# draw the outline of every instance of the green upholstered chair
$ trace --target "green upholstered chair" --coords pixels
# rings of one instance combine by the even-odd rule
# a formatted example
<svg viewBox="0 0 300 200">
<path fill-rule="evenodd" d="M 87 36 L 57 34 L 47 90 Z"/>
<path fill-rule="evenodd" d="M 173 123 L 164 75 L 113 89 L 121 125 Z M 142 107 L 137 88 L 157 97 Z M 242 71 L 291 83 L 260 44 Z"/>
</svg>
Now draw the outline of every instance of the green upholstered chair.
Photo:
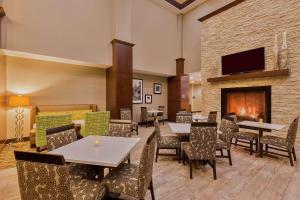
<svg viewBox="0 0 300 200">
<path fill-rule="evenodd" d="M 108 135 L 109 131 L 110 112 L 108 111 L 102 111 L 100 112 L 94 112 L 86 113 L 85 120 L 85 124 L 81 129 L 81 135 L 85 137 L 91 135 Z"/>
<path fill-rule="evenodd" d="M 36 142 L 36 146 L 38 149 L 47 145 L 46 132 L 47 129 L 58 127 L 70 124 L 72 123 L 71 116 L 71 114 L 65 114 L 63 115 L 39 116 L 40 115 L 36 116 L 36 134 L 35 138 Z"/>
</svg>

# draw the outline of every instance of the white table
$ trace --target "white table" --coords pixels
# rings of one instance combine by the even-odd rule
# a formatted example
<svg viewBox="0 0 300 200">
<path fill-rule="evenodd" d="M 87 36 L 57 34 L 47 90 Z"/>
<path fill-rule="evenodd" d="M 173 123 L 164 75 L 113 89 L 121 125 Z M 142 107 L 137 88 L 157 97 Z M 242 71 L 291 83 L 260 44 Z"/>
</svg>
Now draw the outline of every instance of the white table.
<svg viewBox="0 0 300 200">
<path fill-rule="evenodd" d="M 263 137 L 263 132 L 266 131 L 270 131 L 274 130 L 278 131 L 286 127 L 284 126 L 286 125 L 274 124 L 270 123 L 266 123 L 250 121 L 244 121 L 237 123 L 241 129 L 242 128 L 254 130 L 258 130 L 259 132 L 259 144 L 258 148 L 259 152 L 259 155 L 262 156 L 262 151 L 259 151 L 263 148 L 261 143 L 260 142 L 261 137 Z"/>
<path fill-rule="evenodd" d="M 188 136 L 190 134 L 191 124 L 189 123 L 168 123 L 169 126 L 172 132 L 173 133 L 178 135 L 179 136 Z"/>
<path fill-rule="evenodd" d="M 204 116 L 200 114 L 196 114 L 192 116 L 193 121 L 199 122 L 197 121 L 207 121 L 208 117 L 206 116 Z"/>
<path fill-rule="evenodd" d="M 99 166 L 100 170 L 100 176 L 99 174 L 100 180 L 104 175 L 104 167 L 110 167 L 108 168 L 118 167 L 120 163 L 122 163 L 132 150 L 139 142 L 140 138 L 113 137 L 107 136 L 88 136 L 67 145 L 61 147 L 47 153 L 63 155 L 66 161 L 74 163 L 86 164 Z M 95 144 L 95 142 L 98 138 L 99 144 Z"/>
</svg>

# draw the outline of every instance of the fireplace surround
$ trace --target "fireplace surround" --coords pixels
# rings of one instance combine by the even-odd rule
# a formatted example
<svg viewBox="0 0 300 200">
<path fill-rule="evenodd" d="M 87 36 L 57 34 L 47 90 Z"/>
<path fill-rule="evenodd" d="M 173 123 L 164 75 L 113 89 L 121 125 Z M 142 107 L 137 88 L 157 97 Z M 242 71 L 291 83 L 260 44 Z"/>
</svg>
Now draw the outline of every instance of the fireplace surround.
<svg viewBox="0 0 300 200">
<path fill-rule="evenodd" d="M 222 117 L 230 113 L 235 113 L 237 116 L 239 121 L 246 120 L 257 121 L 261 121 L 271 123 L 271 86 L 260 86 L 256 87 L 252 87 L 232 88 L 221 88 L 221 115 Z"/>
</svg>

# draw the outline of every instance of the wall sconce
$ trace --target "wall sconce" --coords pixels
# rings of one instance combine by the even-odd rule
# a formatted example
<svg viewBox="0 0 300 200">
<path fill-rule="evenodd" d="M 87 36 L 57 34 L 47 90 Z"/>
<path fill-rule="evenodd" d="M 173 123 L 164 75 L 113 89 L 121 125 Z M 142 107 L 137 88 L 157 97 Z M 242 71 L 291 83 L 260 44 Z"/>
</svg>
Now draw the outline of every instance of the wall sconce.
<svg viewBox="0 0 300 200">
<path fill-rule="evenodd" d="M 15 96 L 10 96 L 9 99 L 8 105 L 12 107 L 16 107 L 15 113 L 16 111 L 15 120 L 16 118 L 15 125 L 15 132 L 16 142 L 19 142 L 23 140 L 23 130 L 24 130 L 23 126 L 24 122 L 24 106 L 29 106 L 30 104 L 30 100 L 28 96 L 18 95 L 13 95 Z"/>
</svg>

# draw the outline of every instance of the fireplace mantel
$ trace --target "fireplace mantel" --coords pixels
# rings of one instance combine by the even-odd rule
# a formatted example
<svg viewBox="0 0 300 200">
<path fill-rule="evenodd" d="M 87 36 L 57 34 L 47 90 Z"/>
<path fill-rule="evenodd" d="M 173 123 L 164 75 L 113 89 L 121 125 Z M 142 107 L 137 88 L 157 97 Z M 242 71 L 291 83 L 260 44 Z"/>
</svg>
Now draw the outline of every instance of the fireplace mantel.
<svg viewBox="0 0 300 200">
<path fill-rule="evenodd" d="M 213 82 L 227 81 L 243 79 L 256 78 L 274 77 L 283 76 L 289 76 L 290 74 L 290 70 L 288 69 L 281 69 L 279 70 L 266 71 L 252 72 L 239 74 L 233 75 L 229 75 L 225 76 L 208 78 L 207 81 L 208 82 L 215 83 Z"/>
</svg>

